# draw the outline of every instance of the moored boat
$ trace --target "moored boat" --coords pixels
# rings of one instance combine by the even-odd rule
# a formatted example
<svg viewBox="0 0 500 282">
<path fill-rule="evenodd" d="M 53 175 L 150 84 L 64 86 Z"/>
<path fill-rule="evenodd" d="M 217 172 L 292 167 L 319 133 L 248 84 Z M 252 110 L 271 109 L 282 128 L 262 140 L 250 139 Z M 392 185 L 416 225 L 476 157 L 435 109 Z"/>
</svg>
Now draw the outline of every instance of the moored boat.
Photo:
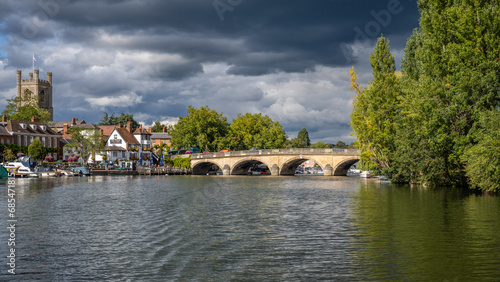
<svg viewBox="0 0 500 282">
<path fill-rule="evenodd" d="M 360 173 L 360 177 L 363 178 L 370 178 L 371 176 L 371 175 L 370 171 L 363 171 Z"/>
<path fill-rule="evenodd" d="M 28 157 L 21 157 L 12 162 L 7 162 L 3 164 L 3 166 L 8 172 L 10 177 L 38 177 L 38 174 L 34 172 L 34 169 L 36 165 L 35 161 Z"/>
<path fill-rule="evenodd" d="M 8 170 L 4 167 L 0 165 L 0 176 L 1 178 L 5 178 L 9 176 Z"/>
<path fill-rule="evenodd" d="M 58 176 L 58 172 L 53 170 L 51 167 L 39 167 L 38 170 L 38 175 L 41 177 L 56 177 Z"/>
</svg>

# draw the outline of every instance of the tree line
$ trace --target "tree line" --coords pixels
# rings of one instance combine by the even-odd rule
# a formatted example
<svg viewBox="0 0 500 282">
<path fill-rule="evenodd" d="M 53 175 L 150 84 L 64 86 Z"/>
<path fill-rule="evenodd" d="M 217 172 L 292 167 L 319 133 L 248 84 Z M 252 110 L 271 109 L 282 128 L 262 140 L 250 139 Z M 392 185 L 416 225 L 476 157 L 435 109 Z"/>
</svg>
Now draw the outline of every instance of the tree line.
<svg viewBox="0 0 500 282">
<path fill-rule="evenodd" d="M 350 124 L 357 138 L 356 144 L 361 151 L 360 166 L 386 174 L 392 181 L 418 183 L 431 186 L 467 186 L 487 190 L 494 190 L 500 187 L 500 9 L 498 1 L 454 1 L 420 0 L 418 5 L 421 16 L 420 25 L 408 39 L 401 65 L 401 72 L 396 71 L 394 56 L 390 52 L 389 40 L 381 36 L 369 58 L 374 77 L 366 88 L 362 87 L 353 68 L 350 74 L 352 91 L 356 92 Z"/>
<path fill-rule="evenodd" d="M 185 148 L 196 147 L 203 151 L 218 151 L 223 149 L 238 150 L 247 150 L 252 148 L 267 149 L 290 148 L 332 148 L 333 144 L 326 144 L 322 142 L 311 144 L 307 130 L 304 128 L 299 132 L 297 138 L 289 139 L 282 125 L 278 122 L 274 121 L 267 115 L 246 113 L 240 113 L 230 124 L 226 117 L 207 106 L 200 107 L 199 109 L 189 106 L 186 117 L 179 117 L 178 123 L 173 126 L 169 126 L 168 131 L 172 137 L 171 142 L 174 148 L 178 146 Z M 339 141 L 336 147 L 345 148 L 349 147 L 344 142 Z"/>
</svg>

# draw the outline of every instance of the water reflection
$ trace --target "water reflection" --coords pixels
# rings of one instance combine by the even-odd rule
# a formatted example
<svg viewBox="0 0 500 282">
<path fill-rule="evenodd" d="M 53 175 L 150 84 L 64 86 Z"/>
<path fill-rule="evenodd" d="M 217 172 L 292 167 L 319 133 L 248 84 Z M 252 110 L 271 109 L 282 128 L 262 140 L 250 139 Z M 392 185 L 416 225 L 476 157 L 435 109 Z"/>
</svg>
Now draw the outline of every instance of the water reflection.
<svg viewBox="0 0 500 282">
<path fill-rule="evenodd" d="M 499 270 L 500 256 L 498 252 L 500 244 L 499 233 L 499 200 L 497 196 L 480 196 L 467 190 L 447 189 L 428 189 L 416 186 L 409 189 L 408 186 L 384 185 L 371 182 L 360 182 L 359 193 L 355 198 L 352 209 L 355 229 L 351 242 L 356 263 L 361 266 L 359 270 L 360 279 L 429 280 L 427 281 L 480 280 L 494 277 Z"/>
</svg>

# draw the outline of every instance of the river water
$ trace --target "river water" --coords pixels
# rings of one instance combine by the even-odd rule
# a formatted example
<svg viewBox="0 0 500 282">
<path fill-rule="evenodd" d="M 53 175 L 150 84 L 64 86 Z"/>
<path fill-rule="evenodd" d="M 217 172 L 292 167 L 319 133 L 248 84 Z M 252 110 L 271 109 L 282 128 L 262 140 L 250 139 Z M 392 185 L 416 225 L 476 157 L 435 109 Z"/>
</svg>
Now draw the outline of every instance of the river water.
<svg viewBox="0 0 500 282">
<path fill-rule="evenodd" d="M 155 177 L 95 176 L 78 178 L 36 179 L 16 179 L 15 276 L 8 273 L 9 237 L 7 180 L 2 180 L 0 240 L 1 264 L 0 280 L 21 281 L 177 281 L 217 281 L 238 280 L 261 281 L 309 281 L 322 280 L 345 281 L 500 281 L 500 199 L 498 194 L 484 194 L 452 189 L 427 189 L 420 187 L 400 186 L 352 177 L 297 176 L 293 177 L 253 176 L 161 176 Z"/>
</svg>

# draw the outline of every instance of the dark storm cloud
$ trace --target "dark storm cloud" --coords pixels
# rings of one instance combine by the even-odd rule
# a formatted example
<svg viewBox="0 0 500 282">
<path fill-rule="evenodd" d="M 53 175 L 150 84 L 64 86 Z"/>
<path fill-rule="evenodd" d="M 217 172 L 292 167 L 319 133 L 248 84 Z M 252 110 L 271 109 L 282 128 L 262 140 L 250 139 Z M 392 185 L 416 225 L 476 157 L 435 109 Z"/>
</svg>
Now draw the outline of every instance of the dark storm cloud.
<svg viewBox="0 0 500 282">
<path fill-rule="evenodd" d="M 376 1 L 357 0 L 353 1 L 241 1 L 239 5 L 223 12 L 224 20 L 220 19 L 214 3 L 227 2 L 186 0 L 180 1 L 71 1 L 64 5 L 55 6 L 39 4 L 51 1 L 30 1 L 31 5 L 23 1 L 24 5 L 12 4 L 18 13 L 4 19 L 4 32 L 13 32 L 19 35 L 28 22 L 35 26 L 33 19 L 47 10 L 47 20 L 58 22 L 58 30 L 51 30 L 52 25 L 47 24 L 47 28 L 41 27 L 30 40 L 38 41 L 58 36 L 69 43 L 104 44 L 98 39 L 101 33 L 120 35 L 136 35 L 139 41 L 115 42 L 105 42 L 108 48 L 145 49 L 157 51 L 176 52 L 190 59 L 194 67 L 182 66 L 184 75 L 174 76 L 180 80 L 187 75 L 196 74 L 201 62 L 228 62 L 234 66 L 229 70 L 231 74 L 246 75 L 257 75 L 279 71 L 292 72 L 300 72 L 312 69 L 315 65 L 340 66 L 350 63 L 345 57 L 350 50 L 341 50 L 340 45 L 353 43 L 358 39 L 376 39 L 369 33 L 376 31 L 377 23 L 380 31 L 388 36 L 411 30 L 416 24 L 417 15 L 414 1 L 402 0 Z M 389 11 L 389 3 L 397 9 L 397 14 L 389 13 L 390 19 L 379 11 Z M 398 48 L 405 42 L 396 42 Z M 381 15 L 378 23 L 375 15 Z M 242 44 L 233 44 L 236 40 Z M 273 55 L 280 52 L 280 56 Z"/>
<path fill-rule="evenodd" d="M 55 88 L 54 110 L 55 118 L 61 120 L 85 116 L 87 121 L 98 122 L 103 112 L 131 113 L 140 121 L 149 123 L 185 115 L 188 104 L 197 107 L 207 105 L 227 115 L 230 121 L 239 113 L 250 112 L 267 114 L 293 132 L 305 127 L 314 138 L 325 141 L 330 136 L 349 136 L 348 119 L 352 97 L 348 89 L 348 69 L 354 64 L 360 80 L 364 85 L 371 78 L 368 56 L 380 32 L 391 40 L 391 47 L 397 58 L 400 58 L 407 38 L 418 24 L 416 1 L 408 0 L 367 1 L 309 0 L 276 1 L 254 0 L 126 0 L 104 1 L 38 0 L 16 1 L 0 1 L 0 94 L 9 98 L 15 86 L 15 70 L 22 69 L 24 78 L 32 67 L 32 52 L 37 57 L 36 66 L 44 76 L 46 71 L 53 71 Z"/>
</svg>

